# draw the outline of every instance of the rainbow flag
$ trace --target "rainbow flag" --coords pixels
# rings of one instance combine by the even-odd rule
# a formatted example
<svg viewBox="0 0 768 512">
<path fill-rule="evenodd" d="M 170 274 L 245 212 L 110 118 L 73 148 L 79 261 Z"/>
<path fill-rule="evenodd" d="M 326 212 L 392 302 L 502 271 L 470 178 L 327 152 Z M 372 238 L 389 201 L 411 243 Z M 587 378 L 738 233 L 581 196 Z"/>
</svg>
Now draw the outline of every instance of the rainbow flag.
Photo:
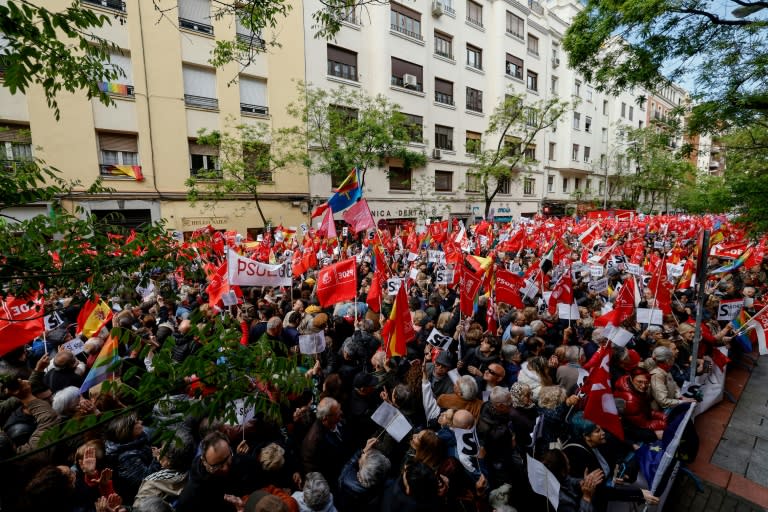
<svg viewBox="0 0 768 512">
<path fill-rule="evenodd" d="M 107 82 L 99 81 L 98 86 L 100 91 L 112 94 L 127 96 L 129 95 L 129 85 L 112 82 Z"/>
<path fill-rule="evenodd" d="M 105 171 L 113 176 L 126 176 L 134 178 L 137 181 L 143 181 L 144 179 L 141 166 L 135 165 L 122 165 L 114 164 L 106 167 Z"/>
<path fill-rule="evenodd" d="M 754 248 L 754 244 L 750 244 L 738 258 L 728 265 L 722 266 L 709 272 L 710 275 L 714 274 L 723 273 L 727 273 L 737 269 L 742 266 L 745 262 L 751 255 Z"/>
<path fill-rule="evenodd" d="M 92 387 L 108 379 L 114 378 L 116 367 L 120 360 L 118 352 L 118 342 L 117 337 L 110 335 L 101 350 L 93 365 L 82 384 L 80 388 L 80 394 L 86 393 Z"/>
<path fill-rule="evenodd" d="M 751 353 L 753 349 L 753 342 L 756 341 L 755 330 L 749 330 L 745 332 L 742 332 L 732 339 L 741 346 L 745 353 Z M 738 316 L 731 321 L 731 325 L 733 326 L 734 332 L 738 332 L 743 329 L 749 320 L 748 314 L 742 309 Z"/>
</svg>

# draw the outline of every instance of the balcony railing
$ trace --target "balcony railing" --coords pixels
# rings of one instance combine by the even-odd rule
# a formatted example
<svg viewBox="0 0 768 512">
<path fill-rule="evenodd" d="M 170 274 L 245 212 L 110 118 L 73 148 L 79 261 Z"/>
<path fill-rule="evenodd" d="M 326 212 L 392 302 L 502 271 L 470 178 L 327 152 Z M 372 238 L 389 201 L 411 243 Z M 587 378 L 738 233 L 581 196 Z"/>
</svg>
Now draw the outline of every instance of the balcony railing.
<svg viewBox="0 0 768 512">
<path fill-rule="evenodd" d="M 126 11 L 126 5 L 124 1 L 118 0 L 82 0 L 83 3 L 94 5 L 117 11 L 124 12 Z"/>
<path fill-rule="evenodd" d="M 223 179 L 223 172 L 218 169 L 194 169 L 190 168 L 190 177 L 205 180 L 218 180 Z"/>
<path fill-rule="evenodd" d="M 195 31 L 211 35 L 213 35 L 213 27 L 210 25 L 204 24 L 200 22 L 187 19 L 183 18 L 179 18 L 179 26 L 186 29 Z"/>
<path fill-rule="evenodd" d="M 543 14 L 544 10 L 543 8 L 538 1 L 534 0 L 529 0 L 528 3 L 529 8 L 538 14 L 541 15 Z"/>
<path fill-rule="evenodd" d="M 450 95 L 443 93 L 439 92 L 435 92 L 435 101 L 438 103 L 454 106 L 454 100 L 452 95 Z"/>
<path fill-rule="evenodd" d="M 391 29 L 412 38 L 423 41 L 423 38 L 421 34 L 413 32 L 401 27 L 396 24 L 391 24 Z"/>
<path fill-rule="evenodd" d="M 15 171 L 21 168 L 25 168 L 25 167 L 34 163 L 34 160 L 30 159 L 21 159 L 10 160 L 6 159 L 0 159 L 0 169 L 7 171 Z"/>
<path fill-rule="evenodd" d="M 448 51 L 435 49 L 434 53 L 445 58 L 453 60 L 454 58 L 452 52 Z"/>
<path fill-rule="evenodd" d="M 256 34 L 249 34 L 237 33 L 237 38 L 239 41 L 249 45 L 253 48 L 264 51 L 266 48 L 266 41 Z"/>
<path fill-rule="evenodd" d="M 483 27 L 482 19 L 476 19 L 469 16 L 467 16 L 466 19 L 466 21 L 474 25 L 481 27 Z"/>
<path fill-rule="evenodd" d="M 404 84 L 403 77 L 391 76 L 391 85 L 412 90 L 419 91 L 419 92 L 423 91 L 423 86 L 421 83 L 411 84 Z"/>
<path fill-rule="evenodd" d="M 442 10 L 449 15 L 454 16 L 455 16 L 455 10 L 450 6 L 449 6 L 442 3 L 441 2 Z"/>
<path fill-rule="evenodd" d="M 116 170 L 117 165 L 113 164 L 99 164 L 100 176 L 105 177 L 116 178 L 120 179 L 135 180 L 137 177 L 127 175 Z M 123 167 L 134 167 L 131 165 L 127 165 Z M 140 169 L 142 167 L 136 166 Z"/>
<path fill-rule="evenodd" d="M 200 108 L 209 109 L 218 109 L 218 100 L 215 98 L 202 97 L 193 95 L 189 95 L 185 94 L 184 96 L 186 105 Z"/>
<path fill-rule="evenodd" d="M 269 115 L 269 108 L 266 106 L 255 105 L 253 104 L 241 103 L 240 106 L 241 112 L 244 113 L 263 115 Z"/>
</svg>

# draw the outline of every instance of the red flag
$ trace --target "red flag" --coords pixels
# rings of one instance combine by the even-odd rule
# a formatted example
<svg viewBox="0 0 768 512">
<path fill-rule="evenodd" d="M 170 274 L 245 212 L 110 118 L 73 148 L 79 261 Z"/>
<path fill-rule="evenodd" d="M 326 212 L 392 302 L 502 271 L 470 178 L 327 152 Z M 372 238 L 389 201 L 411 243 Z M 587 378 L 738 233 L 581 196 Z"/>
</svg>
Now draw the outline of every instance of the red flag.
<svg viewBox="0 0 768 512">
<path fill-rule="evenodd" d="M 555 314 L 557 311 L 557 304 L 559 303 L 571 305 L 574 299 L 572 285 L 572 276 L 569 268 L 559 280 L 553 289 L 548 302 L 548 309 L 550 314 Z"/>
<path fill-rule="evenodd" d="M 518 309 L 522 309 L 525 307 L 520 295 L 519 290 L 525 286 L 524 278 L 515 273 L 505 270 L 497 270 L 495 288 L 497 302 L 504 302 Z"/>
<path fill-rule="evenodd" d="M 385 344 L 387 357 L 406 355 L 407 351 L 406 343 L 411 341 L 415 338 L 415 334 L 408 305 L 408 300 L 404 282 L 399 288 L 389 319 L 382 330 L 382 338 Z"/>
<path fill-rule="evenodd" d="M 375 228 L 375 222 L 365 199 L 361 199 L 343 212 L 342 216 L 345 222 L 349 224 L 353 232 L 356 233 L 370 229 Z"/>
<path fill-rule="evenodd" d="M 294 254 L 292 262 L 292 274 L 295 278 L 299 276 L 308 270 L 304 263 L 303 255 L 300 255 L 298 252 Z"/>
<path fill-rule="evenodd" d="M 329 239 L 337 237 L 337 233 L 335 227 L 335 223 L 333 217 L 333 211 L 329 209 L 325 211 L 325 215 L 317 232 Z"/>
<path fill-rule="evenodd" d="M 319 205 L 313 210 L 311 214 L 311 218 L 313 219 L 322 215 L 326 210 L 330 209 L 330 208 L 327 202 Z"/>
<path fill-rule="evenodd" d="M 635 283 L 634 278 L 630 277 L 623 284 L 616 299 L 613 310 L 595 319 L 594 324 L 597 326 L 605 326 L 609 323 L 615 326 L 618 326 L 633 314 L 635 310 Z"/>
<path fill-rule="evenodd" d="M 462 266 L 461 271 L 460 304 L 461 313 L 467 316 L 472 316 L 474 313 L 474 301 L 484 277 L 484 272 L 477 274 Z"/>
<path fill-rule="evenodd" d="M 380 312 L 380 307 L 382 295 L 382 285 L 386 280 L 383 270 L 381 271 L 377 268 L 373 276 L 369 291 L 367 295 L 366 302 L 369 308 L 370 309 L 375 312 Z"/>
<path fill-rule="evenodd" d="M 220 267 L 211 275 L 209 277 L 209 282 L 206 290 L 209 298 L 208 303 L 210 307 L 215 307 L 222 298 L 224 294 L 228 292 L 229 288 L 226 277 L 227 273 L 227 264 L 225 260 Z"/>
<path fill-rule="evenodd" d="M 44 313 L 42 307 L 42 300 L 38 293 L 30 298 L 19 298 L 8 295 L 2 303 L 2 311 L 0 321 L 0 356 L 26 344 L 44 332 Z M 36 309 L 36 304 L 40 309 Z"/>
<path fill-rule="evenodd" d="M 746 323 L 747 327 L 755 330 L 759 352 L 762 355 L 768 354 L 768 305 L 759 311 Z"/>
<path fill-rule="evenodd" d="M 356 298 L 357 288 L 356 261 L 354 257 L 324 268 L 318 273 L 316 293 L 321 306 L 326 307 L 339 302 Z"/>
<path fill-rule="evenodd" d="M 690 288 L 692 283 L 693 276 L 695 272 L 696 268 L 696 263 L 694 259 L 688 258 L 684 265 L 682 274 L 680 280 L 678 281 L 677 288 L 681 290 Z"/>
<path fill-rule="evenodd" d="M 445 221 L 434 222 L 429 225 L 429 233 L 431 236 L 433 241 L 438 244 L 444 242 L 447 237 L 448 220 Z"/>
<path fill-rule="evenodd" d="M 492 335 L 496 335 L 497 329 L 498 328 L 496 306 L 493 301 L 492 297 L 488 297 L 486 315 L 487 332 L 491 333 Z"/>
<path fill-rule="evenodd" d="M 671 293 L 669 283 L 667 277 L 666 263 L 662 262 L 652 276 L 649 282 L 648 287 L 652 292 L 655 298 L 656 303 L 653 307 L 660 309 L 665 315 L 672 314 L 671 305 Z"/>
<path fill-rule="evenodd" d="M 623 441 L 624 433 L 621 421 L 615 403 L 611 387 L 609 366 L 610 354 L 609 352 L 603 356 L 599 366 L 595 368 L 589 376 L 587 381 L 589 385 L 584 412 L 584 417 L 593 422 Z"/>
<path fill-rule="evenodd" d="M 599 222 L 595 222 L 581 234 L 578 238 L 582 245 L 586 247 L 592 247 L 596 241 L 602 237 L 602 230 L 599 226 Z"/>
</svg>

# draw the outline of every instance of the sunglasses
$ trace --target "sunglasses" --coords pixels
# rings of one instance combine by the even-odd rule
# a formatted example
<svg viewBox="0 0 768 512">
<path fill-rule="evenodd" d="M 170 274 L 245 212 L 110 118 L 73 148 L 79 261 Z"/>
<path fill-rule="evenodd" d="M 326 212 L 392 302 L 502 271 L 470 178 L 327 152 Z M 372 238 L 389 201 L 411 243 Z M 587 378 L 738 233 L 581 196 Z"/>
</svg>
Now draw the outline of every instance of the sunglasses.
<svg viewBox="0 0 768 512">
<path fill-rule="evenodd" d="M 501 376 L 500 374 L 494 371 L 489 368 L 484 371 L 487 372 L 494 376 Z"/>
</svg>

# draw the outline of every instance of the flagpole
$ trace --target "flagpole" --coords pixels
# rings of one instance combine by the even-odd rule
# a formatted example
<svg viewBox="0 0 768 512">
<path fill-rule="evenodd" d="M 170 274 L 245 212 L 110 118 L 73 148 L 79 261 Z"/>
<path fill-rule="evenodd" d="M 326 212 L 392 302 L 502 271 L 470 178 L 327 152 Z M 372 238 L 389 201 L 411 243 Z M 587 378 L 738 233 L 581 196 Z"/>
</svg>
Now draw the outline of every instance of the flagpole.
<svg viewBox="0 0 768 512">
<path fill-rule="evenodd" d="M 699 288 L 699 294 L 697 300 L 696 318 L 694 336 L 692 351 L 693 364 L 691 364 L 689 379 L 691 383 L 695 382 L 697 364 L 695 364 L 698 357 L 698 352 L 701 336 L 701 326 L 703 318 L 705 293 L 707 263 L 707 255 L 709 251 L 709 246 L 710 234 L 709 230 L 704 230 L 702 234 L 702 241 L 701 250 L 699 254 L 699 268 L 697 268 L 697 277 L 701 281 L 697 283 Z"/>
</svg>

